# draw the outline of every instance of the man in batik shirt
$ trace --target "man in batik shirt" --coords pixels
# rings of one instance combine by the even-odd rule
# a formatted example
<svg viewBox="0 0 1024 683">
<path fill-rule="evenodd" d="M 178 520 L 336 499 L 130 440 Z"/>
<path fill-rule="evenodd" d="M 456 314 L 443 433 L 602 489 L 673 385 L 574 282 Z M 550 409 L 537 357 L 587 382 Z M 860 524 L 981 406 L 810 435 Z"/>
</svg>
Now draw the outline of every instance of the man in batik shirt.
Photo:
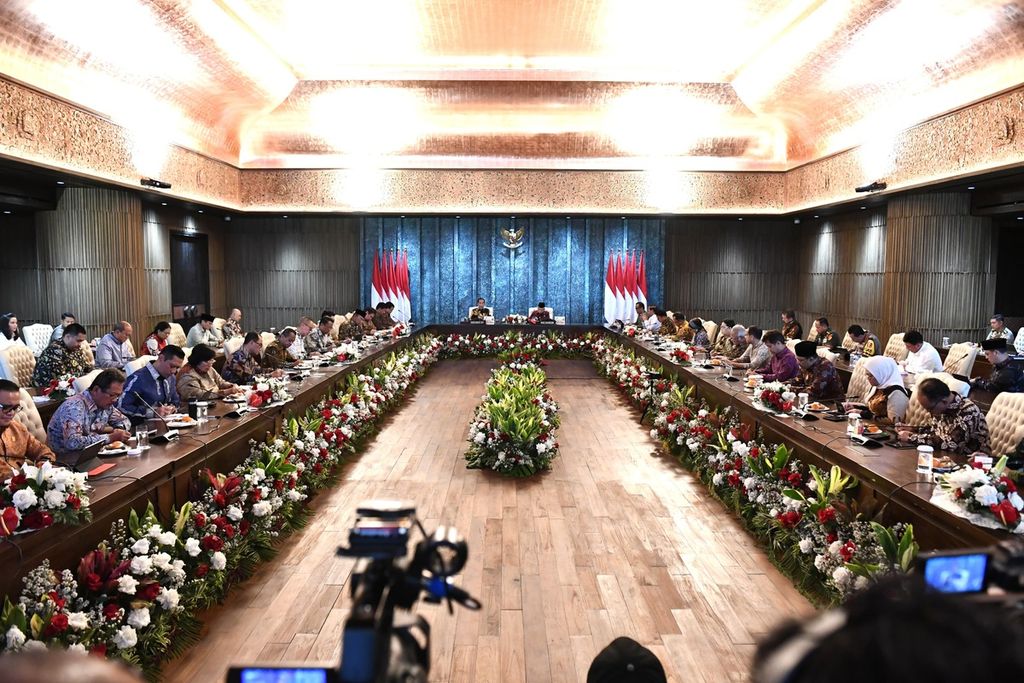
<svg viewBox="0 0 1024 683">
<path fill-rule="evenodd" d="M 86 329 L 77 323 L 72 323 L 64 328 L 64 333 L 60 340 L 52 342 L 42 353 L 33 372 L 32 382 L 34 386 L 44 388 L 50 385 L 51 381 L 65 376 L 80 377 L 92 371 L 93 367 L 86 358 L 80 347 L 86 340 Z"/>
<path fill-rule="evenodd" d="M 221 375 L 225 380 L 238 385 L 247 385 L 252 383 L 255 377 L 265 373 L 261 363 L 262 342 L 258 332 L 249 332 L 245 337 L 242 346 L 226 361 Z"/>
<path fill-rule="evenodd" d="M 990 452 L 989 430 L 983 413 L 974 403 L 954 392 L 941 380 L 936 378 L 928 378 L 916 386 L 917 401 L 932 415 L 932 420 L 926 429 L 919 433 L 913 433 L 908 430 L 900 430 L 897 437 L 902 441 L 930 445 L 938 449 L 950 451 L 965 455 L 980 451 L 986 453 Z"/>
<path fill-rule="evenodd" d="M 99 373 L 87 391 L 73 396 L 64 401 L 49 421 L 47 432 L 48 445 L 57 455 L 83 450 L 96 443 L 113 443 L 117 441 L 126 442 L 130 437 L 130 421 L 115 405 L 121 395 L 125 381 L 125 375 L 118 369 L 107 369 Z"/>
<path fill-rule="evenodd" d="M 817 355 L 817 345 L 812 341 L 802 341 L 795 345 L 795 353 L 802 370 L 796 383 L 804 388 L 812 400 L 832 400 L 842 398 L 845 392 L 837 371 L 831 362 Z"/>
</svg>

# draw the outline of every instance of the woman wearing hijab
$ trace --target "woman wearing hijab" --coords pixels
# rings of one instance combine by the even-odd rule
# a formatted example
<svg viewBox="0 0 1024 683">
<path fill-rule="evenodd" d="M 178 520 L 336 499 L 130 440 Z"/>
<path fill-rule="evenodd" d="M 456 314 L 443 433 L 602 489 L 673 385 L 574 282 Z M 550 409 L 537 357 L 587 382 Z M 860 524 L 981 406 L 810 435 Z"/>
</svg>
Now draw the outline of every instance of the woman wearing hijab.
<svg viewBox="0 0 1024 683">
<path fill-rule="evenodd" d="M 879 420 L 887 420 L 893 423 L 903 422 L 909 403 L 909 394 L 906 389 L 898 366 L 895 360 L 886 356 L 872 356 L 861 360 L 870 388 L 862 398 L 869 411 Z"/>
</svg>

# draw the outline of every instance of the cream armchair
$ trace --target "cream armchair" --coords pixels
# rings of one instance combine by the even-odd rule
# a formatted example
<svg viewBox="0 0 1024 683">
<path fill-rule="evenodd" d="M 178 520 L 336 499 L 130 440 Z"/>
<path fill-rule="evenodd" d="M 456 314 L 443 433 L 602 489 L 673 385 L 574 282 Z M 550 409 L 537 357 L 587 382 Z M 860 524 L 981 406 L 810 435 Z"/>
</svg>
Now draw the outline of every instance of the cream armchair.
<svg viewBox="0 0 1024 683">
<path fill-rule="evenodd" d="M 965 343 L 958 343 L 952 345 L 949 349 L 943 365 L 944 372 L 969 377 L 978 354 L 978 347 Z"/>
<path fill-rule="evenodd" d="M 704 321 L 703 326 L 707 334 L 709 341 L 709 345 L 713 346 L 717 339 L 719 329 L 719 325 L 713 321 Z"/>
<path fill-rule="evenodd" d="M 897 333 L 890 336 L 885 346 L 884 355 L 892 358 L 898 362 L 905 361 L 909 354 L 904 343 L 904 333 Z"/>
<path fill-rule="evenodd" d="M 99 369 L 95 369 L 87 374 L 77 378 L 73 382 L 73 386 L 77 394 L 78 393 L 83 393 L 88 390 L 94 380 L 103 371 Z"/>
<path fill-rule="evenodd" d="M 167 341 L 169 344 L 178 346 L 184 348 L 187 343 L 187 336 L 181 325 L 175 322 L 171 322 L 170 325 L 171 331 Z"/>
<path fill-rule="evenodd" d="M 229 358 L 240 349 L 244 341 L 244 337 L 240 336 L 235 336 L 224 341 L 224 353 L 226 358 Z"/>
<path fill-rule="evenodd" d="M 32 435 L 38 440 L 45 443 L 47 439 L 46 430 L 34 401 L 32 397 L 26 389 L 22 388 L 20 391 L 20 397 L 19 402 L 23 409 L 15 416 L 16 420 L 23 424 Z"/>
<path fill-rule="evenodd" d="M 35 357 L 39 357 L 43 351 L 49 344 L 54 328 L 46 324 L 32 324 L 21 329 L 24 336 L 26 345 L 31 351 Z"/>
<path fill-rule="evenodd" d="M 16 383 L 21 387 L 31 386 L 31 380 L 36 364 L 36 358 L 28 347 L 20 344 L 13 344 L 0 350 L 0 377 Z"/>
<path fill-rule="evenodd" d="M 134 359 L 128 363 L 125 369 L 126 376 L 129 376 L 145 366 L 149 363 L 156 360 L 157 357 L 152 355 L 145 355 Z"/>
<path fill-rule="evenodd" d="M 1012 452 L 1024 437 L 1024 393 L 1001 392 L 996 396 L 986 416 L 986 420 L 989 427 L 992 455 L 996 457 Z"/>
</svg>

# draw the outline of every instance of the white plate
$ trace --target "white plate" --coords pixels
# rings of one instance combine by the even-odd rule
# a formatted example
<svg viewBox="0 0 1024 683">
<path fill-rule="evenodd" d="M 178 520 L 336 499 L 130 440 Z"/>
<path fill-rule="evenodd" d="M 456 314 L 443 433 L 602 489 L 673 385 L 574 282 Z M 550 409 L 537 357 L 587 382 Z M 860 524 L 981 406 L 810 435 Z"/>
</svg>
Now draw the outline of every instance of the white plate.
<svg viewBox="0 0 1024 683">
<path fill-rule="evenodd" d="M 99 456 L 110 456 L 119 455 L 127 453 L 129 449 L 126 447 L 115 449 L 109 449 L 105 448 L 100 450 L 98 453 Z"/>
<path fill-rule="evenodd" d="M 197 426 L 198 423 L 194 421 L 187 422 L 178 420 L 174 421 L 168 420 L 166 425 L 170 428 L 180 429 L 181 428 L 191 428 Z"/>
<path fill-rule="evenodd" d="M 32 396 L 34 403 L 43 403 L 48 402 L 53 399 L 48 396 Z"/>
</svg>

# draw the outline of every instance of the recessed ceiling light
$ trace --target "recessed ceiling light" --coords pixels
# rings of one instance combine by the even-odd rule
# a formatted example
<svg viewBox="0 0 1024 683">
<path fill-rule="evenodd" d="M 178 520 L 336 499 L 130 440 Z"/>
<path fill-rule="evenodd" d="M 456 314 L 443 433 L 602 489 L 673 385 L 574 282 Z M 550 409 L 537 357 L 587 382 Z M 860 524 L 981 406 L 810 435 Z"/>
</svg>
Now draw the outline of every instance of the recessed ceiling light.
<svg viewBox="0 0 1024 683">
<path fill-rule="evenodd" d="M 815 220 L 816 219 L 819 218 L 819 215 L 814 215 Z"/>
<path fill-rule="evenodd" d="M 197 213 L 203 214 L 204 212 L 205 211 L 201 209 L 197 211 L 199 212 Z"/>
<path fill-rule="evenodd" d="M 868 207 L 864 206 L 860 206 L 861 211 L 862 210 L 864 210 Z"/>
<path fill-rule="evenodd" d="M 283 215 L 282 218 L 287 219 L 288 217 L 288 215 Z"/>
<path fill-rule="evenodd" d="M 1024 216 L 1019 216 L 1018 215 L 1017 220 L 1024 220 Z"/>
<path fill-rule="evenodd" d="M 162 207 L 163 206 L 167 206 L 167 202 L 161 202 Z"/>
<path fill-rule="evenodd" d="M 9 215 L 13 212 L 9 210 L 5 210 L 2 212 L 6 215 Z"/>
<path fill-rule="evenodd" d="M 972 190 L 976 189 L 975 186 L 972 185 L 967 187 L 968 190 Z"/>
<path fill-rule="evenodd" d="M 65 185 L 65 181 L 57 181 L 57 184 L 60 185 Z"/>
</svg>

